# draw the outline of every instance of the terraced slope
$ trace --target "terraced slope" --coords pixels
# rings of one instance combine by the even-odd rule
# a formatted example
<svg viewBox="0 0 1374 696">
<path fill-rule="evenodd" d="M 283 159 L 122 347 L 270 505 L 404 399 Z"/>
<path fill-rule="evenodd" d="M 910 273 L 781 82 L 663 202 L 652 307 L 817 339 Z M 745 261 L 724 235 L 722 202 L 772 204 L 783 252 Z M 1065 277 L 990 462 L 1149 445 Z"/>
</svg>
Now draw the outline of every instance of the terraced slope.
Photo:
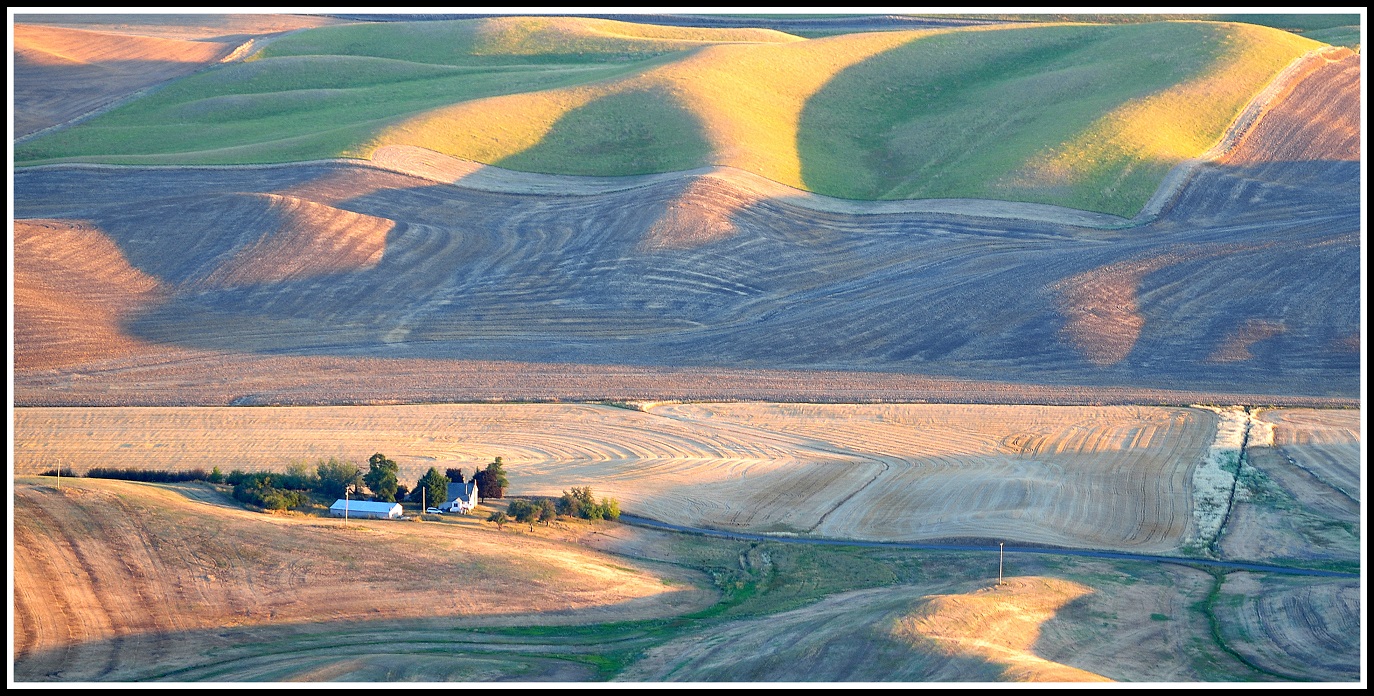
<svg viewBox="0 0 1374 696">
<path fill-rule="evenodd" d="M 695 589 L 686 571 L 601 554 L 576 545 L 476 529 L 456 533 L 448 526 L 377 520 L 341 525 L 340 521 L 254 514 L 202 486 L 172 487 L 95 480 L 63 481 L 59 489 L 40 479 L 18 479 L 15 492 L 14 641 L 17 680 L 114 681 L 149 678 L 148 674 L 190 665 L 215 664 L 215 650 L 283 638 L 283 629 L 326 634 L 334 651 L 350 632 L 385 634 L 386 622 L 435 636 L 458 626 L 508 623 L 516 616 L 565 612 L 564 622 L 589 623 L 673 615 L 711 604 L 714 594 Z M 297 651 L 275 646 L 297 666 L 310 663 L 309 640 L 301 640 Z M 422 674 L 443 672 L 419 658 L 408 665 Z"/>
<path fill-rule="evenodd" d="M 63 462 L 79 471 L 95 466 L 165 469 L 203 468 L 281 470 L 290 462 L 336 457 L 360 462 L 380 450 L 401 464 L 401 478 L 411 483 L 431 467 L 473 469 L 502 455 L 514 494 L 557 496 L 572 486 L 593 485 L 598 494 L 616 497 L 625 511 L 678 524 L 750 531 L 808 533 L 837 538 L 904 541 L 960 537 L 996 538 L 1065 546 L 1171 553 L 1188 537 L 1194 509 L 1192 474 L 1212 440 L 1216 417 L 1203 410 L 1124 407 L 710 404 L 654 407 L 647 413 L 606 406 L 533 404 L 290 408 L 47 408 L 15 410 L 15 463 L 19 471 L 37 473 Z"/>
<path fill-rule="evenodd" d="M 864 199 L 977 197 L 1053 203 L 1129 216 L 1139 210 L 1171 167 L 1208 150 L 1246 103 L 1290 61 L 1321 44 L 1286 32 L 1247 24 L 1176 22 L 1122 26 L 980 27 L 854 34 L 809 40 L 770 30 L 661 27 L 586 18 L 508 18 L 327 27 L 293 35 L 267 46 L 251 65 L 233 66 L 195 77 L 78 130 L 20 148 L 17 162 L 236 163 L 370 156 L 381 146 L 408 145 L 521 171 L 617 176 L 689 169 L 708 164 L 740 168 L 784 184 L 835 196 Z"/>
</svg>

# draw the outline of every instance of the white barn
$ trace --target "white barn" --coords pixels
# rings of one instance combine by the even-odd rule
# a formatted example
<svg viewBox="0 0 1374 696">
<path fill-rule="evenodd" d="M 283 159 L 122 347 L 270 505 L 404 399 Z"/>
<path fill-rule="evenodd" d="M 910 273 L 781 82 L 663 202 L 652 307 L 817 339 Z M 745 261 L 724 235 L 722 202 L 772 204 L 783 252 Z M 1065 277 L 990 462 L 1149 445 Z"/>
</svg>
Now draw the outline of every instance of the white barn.
<svg viewBox="0 0 1374 696">
<path fill-rule="evenodd" d="M 330 515 L 336 517 L 365 518 L 394 519 L 402 516 L 402 506 L 398 503 L 375 502 L 339 499 L 330 508 Z M 347 507 L 347 515 L 344 514 Z"/>
</svg>

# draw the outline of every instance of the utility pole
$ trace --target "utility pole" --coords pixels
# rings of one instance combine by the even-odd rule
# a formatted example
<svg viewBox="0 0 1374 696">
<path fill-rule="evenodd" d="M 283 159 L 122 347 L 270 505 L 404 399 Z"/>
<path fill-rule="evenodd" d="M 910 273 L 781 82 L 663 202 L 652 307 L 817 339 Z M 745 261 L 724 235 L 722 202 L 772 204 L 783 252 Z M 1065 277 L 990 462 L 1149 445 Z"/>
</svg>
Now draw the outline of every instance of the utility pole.
<svg viewBox="0 0 1374 696">
<path fill-rule="evenodd" d="M 998 585 L 1000 586 L 1004 584 L 1003 575 L 1003 550 L 1004 542 L 999 542 L 999 578 Z"/>
<path fill-rule="evenodd" d="M 346 503 L 345 508 L 345 529 L 348 521 L 349 511 L 349 493 L 347 487 L 345 487 L 345 499 Z"/>
</svg>

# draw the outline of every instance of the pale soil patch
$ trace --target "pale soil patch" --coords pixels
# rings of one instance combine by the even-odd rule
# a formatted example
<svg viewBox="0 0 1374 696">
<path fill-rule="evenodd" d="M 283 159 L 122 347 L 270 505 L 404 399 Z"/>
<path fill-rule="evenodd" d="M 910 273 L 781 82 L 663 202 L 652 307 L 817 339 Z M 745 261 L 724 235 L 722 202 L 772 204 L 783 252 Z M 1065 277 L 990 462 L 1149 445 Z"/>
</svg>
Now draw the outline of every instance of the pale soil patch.
<svg viewBox="0 0 1374 696">
<path fill-rule="evenodd" d="M 1110 265 L 1068 278 L 1056 284 L 1054 288 L 1059 292 L 1061 310 L 1067 318 L 1061 334 L 1090 362 L 1098 366 L 1115 365 L 1128 357 L 1136 343 L 1146 320 L 1139 313 L 1137 297 L 1142 279 L 1148 274 L 1178 260 L 1175 255 L 1164 255 L 1150 259 Z"/>
<path fill-rule="evenodd" d="M 1211 437 L 1211 415 L 1196 410 L 1126 407 L 708 404 L 656 406 L 648 413 L 609 406 L 532 404 L 284 408 L 16 408 L 15 467 L 31 474 L 63 463 L 80 471 L 96 466 L 160 469 L 282 470 L 289 463 L 334 457 L 359 462 L 380 451 L 401 464 L 401 480 L 409 485 L 430 468 L 464 468 L 468 475 L 497 455 L 504 458 L 513 494 L 557 496 L 572 486 L 592 485 L 596 494 L 617 498 L 623 510 L 678 524 L 873 540 L 985 537 L 1054 544 L 1164 552 L 1176 549 L 1190 520 L 1190 472 Z"/>
<path fill-rule="evenodd" d="M 1042 577 L 1009 578 L 1005 583 L 966 594 L 931 596 L 913 613 L 898 620 L 893 628 L 894 635 L 916 646 L 950 655 L 981 659 L 1004 666 L 1002 679 L 1010 681 L 1059 682 L 1111 681 L 1100 675 L 1046 660 L 1032 653 L 1031 649 L 1039 639 L 1041 625 L 1053 617 L 1066 604 L 1092 592 L 1092 588 L 1074 582 Z"/>
<path fill-rule="evenodd" d="M 1215 609 L 1229 646 L 1262 668 L 1293 679 L 1348 682 L 1360 681 L 1362 670 L 1362 593 L 1359 581 L 1352 580 L 1317 580 L 1239 572 L 1228 575 Z"/>
<path fill-rule="evenodd" d="M 183 663 L 197 664 L 199 647 L 179 643 L 178 634 L 357 621 L 409 620 L 411 627 L 443 628 L 496 623 L 526 623 L 537 613 L 543 623 L 593 623 L 675 615 L 713 603 L 712 593 L 696 590 L 692 572 L 609 556 L 574 545 L 523 534 L 400 521 L 342 521 L 311 517 L 266 515 L 220 505 L 207 505 L 160 486 L 96 480 L 63 481 L 59 490 L 47 479 L 19 479 L 15 492 L 15 659 L 20 679 L 116 680 Z"/>
<path fill-rule="evenodd" d="M 1250 349 L 1254 344 L 1282 334 L 1287 330 L 1281 323 L 1252 319 L 1247 321 L 1233 331 L 1217 349 L 1210 359 L 1215 362 L 1232 362 L 1250 360 L 1255 356 Z"/>
</svg>

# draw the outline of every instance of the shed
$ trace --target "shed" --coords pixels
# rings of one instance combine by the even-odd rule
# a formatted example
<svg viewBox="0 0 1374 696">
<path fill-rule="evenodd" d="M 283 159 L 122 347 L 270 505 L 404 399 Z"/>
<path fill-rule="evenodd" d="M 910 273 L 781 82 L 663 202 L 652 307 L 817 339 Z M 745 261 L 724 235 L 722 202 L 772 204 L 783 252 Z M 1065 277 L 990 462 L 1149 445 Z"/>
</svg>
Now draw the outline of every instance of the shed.
<svg viewBox="0 0 1374 696">
<path fill-rule="evenodd" d="M 345 517 L 345 507 L 349 518 L 369 518 L 394 519 L 402 516 L 402 506 L 398 503 L 376 502 L 338 499 L 330 508 L 330 516 Z"/>
</svg>

